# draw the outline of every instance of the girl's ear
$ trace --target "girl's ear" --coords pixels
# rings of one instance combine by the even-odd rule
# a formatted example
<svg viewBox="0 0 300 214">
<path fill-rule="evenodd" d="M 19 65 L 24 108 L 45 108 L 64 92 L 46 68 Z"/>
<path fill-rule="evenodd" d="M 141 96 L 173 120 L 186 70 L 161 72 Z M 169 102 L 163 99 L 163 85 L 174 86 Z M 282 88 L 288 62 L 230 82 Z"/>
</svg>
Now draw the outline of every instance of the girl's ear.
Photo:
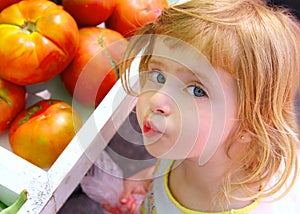
<svg viewBox="0 0 300 214">
<path fill-rule="evenodd" d="M 248 144 L 252 141 L 252 137 L 250 133 L 246 131 L 242 131 L 237 139 L 235 139 L 236 141 L 231 145 L 229 151 L 228 149 L 228 153 L 229 157 L 233 158 L 233 156 L 236 160 L 240 160 L 243 159 L 244 154 L 248 152 L 249 146 L 251 144 Z"/>
<path fill-rule="evenodd" d="M 238 140 L 240 143 L 249 143 L 251 140 L 252 139 L 250 133 L 249 133 L 246 131 L 242 131 L 242 132 Z"/>
</svg>

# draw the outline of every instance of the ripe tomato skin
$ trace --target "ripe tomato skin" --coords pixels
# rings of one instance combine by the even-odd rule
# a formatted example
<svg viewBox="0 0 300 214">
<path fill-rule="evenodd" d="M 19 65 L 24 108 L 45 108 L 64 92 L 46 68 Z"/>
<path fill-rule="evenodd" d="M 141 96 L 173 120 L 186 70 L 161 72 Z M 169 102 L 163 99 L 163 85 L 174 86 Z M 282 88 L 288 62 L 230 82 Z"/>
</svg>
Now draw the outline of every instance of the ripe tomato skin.
<svg viewBox="0 0 300 214">
<path fill-rule="evenodd" d="M 55 161 L 73 138 L 78 130 L 82 126 L 82 122 L 77 112 L 68 104 L 63 101 L 55 100 L 43 100 L 28 108 L 24 109 L 15 119 L 11 125 L 9 132 L 9 141 L 13 152 L 19 156 L 41 168 L 49 168 Z"/>
<path fill-rule="evenodd" d="M 80 27 L 95 26 L 99 25 L 100 24 L 106 20 L 112 13 L 114 9 L 116 2 L 116 0 L 63 0 L 62 3 L 63 7 L 66 11 L 70 13 Z"/>
<path fill-rule="evenodd" d="M 107 19 L 105 23 L 107 28 L 109 28 L 119 32 L 125 37 L 129 37 L 133 35 L 140 28 L 146 24 L 152 21 L 156 20 L 161 13 L 164 8 L 168 6 L 167 0 L 117 0 L 115 8 L 111 16 Z"/>
<path fill-rule="evenodd" d="M 52 78 L 64 70 L 71 61 L 77 48 L 79 40 L 79 36 L 77 24 L 70 14 L 63 10 L 62 7 L 48 0 L 23 0 L 4 9 L 0 14 L 0 56 L 1 60 L 0 67 L 0 75 L 2 78 L 19 85 L 29 85 L 43 82 Z"/>
<path fill-rule="evenodd" d="M 97 106 L 105 96 L 118 79 L 118 72 L 114 66 L 118 65 L 127 46 L 128 42 L 122 35 L 115 31 L 106 28 L 90 27 L 86 27 L 79 30 L 80 38 L 79 47 L 73 60 L 67 68 L 66 70 L 61 73 L 61 78 L 66 88 L 74 98 L 76 100 L 82 104 L 89 106 Z"/>
<path fill-rule="evenodd" d="M 26 103 L 26 92 L 25 87 L 16 85 L 0 78 L 0 134 L 9 128 L 10 125 L 12 121 L 15 117 L 24 107 Z"/>
<path fill-rule="evenodd" d="M 20 1 L 22 0 L 0 0 L 0 12 L 5 8 L 11 5 Z"/>
</svg>

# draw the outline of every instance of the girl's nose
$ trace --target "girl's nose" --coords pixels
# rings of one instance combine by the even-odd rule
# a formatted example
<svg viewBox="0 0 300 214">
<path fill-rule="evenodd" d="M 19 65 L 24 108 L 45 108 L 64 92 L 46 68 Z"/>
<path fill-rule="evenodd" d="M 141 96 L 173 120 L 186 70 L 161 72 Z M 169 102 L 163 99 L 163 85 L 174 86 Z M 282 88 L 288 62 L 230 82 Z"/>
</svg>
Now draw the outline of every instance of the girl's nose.
<svg viewBox="0 0 300 214">
<path fill-rule="evenodd" d="M 151 111 L 158 114 L 162 114 L 166 116 L 170 114 L 171 110 L 171 101 L 172 101 L 171 97 L 167 94 L 160 91 L 157 91 L 151 96 L 150 101 L 150 105 Z"/>
</svg>

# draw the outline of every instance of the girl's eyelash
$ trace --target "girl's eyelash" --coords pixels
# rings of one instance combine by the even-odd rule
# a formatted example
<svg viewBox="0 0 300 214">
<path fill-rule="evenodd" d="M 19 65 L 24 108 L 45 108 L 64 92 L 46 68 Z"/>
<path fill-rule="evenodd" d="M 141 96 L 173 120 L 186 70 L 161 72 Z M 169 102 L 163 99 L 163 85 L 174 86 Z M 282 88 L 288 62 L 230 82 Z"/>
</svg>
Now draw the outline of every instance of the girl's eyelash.
<svg viewBox="0 0 300 214">
<path fill-rule="evenodd" d="M 152 70 L 149 71 L 150 76 L 149 74 L 149 76 L 151 80 L 152 81 L 160 84 L 164 84 L 166 80 L 166 78 L 163 73 L 164 72 L 160 72 L 162 71 L 152 69 Z"/>
<path fill-rule="evenodd" d="M 198 82 L 194 82 L 187 84 L 186 88 L 187 92 L 193 96 L 198 97 L 200 98 L 205 96 L 208 97 L 208 94 L 203 85 L 204 84 L 202 84 Z M 147 73 L 148 78 L 152 80 L 151 81 L 163 84 L 165 83 L 165 79 L 164 72 L 157 68 L 151 67 L 149 67 L 146 73 Z"/>
<path fill-rule="evenodd" d="M 149 67 L 148 70 L 148 72 L 154 72 L 152 71 L 162 72 L 161 69 L 154 67 Z"/>
<path fill-rule="evenodd" d="M 194 96 L 197 97 L 204 97 L 204 96 L 208 97 L 208 94 L 206 90 L 205 90 L 203 85 L 199 83 L 192 83 L 194 84 L 189 84 L 187 87 L 187 89 L 188 93 L 189 93 Z"/>
</svg>

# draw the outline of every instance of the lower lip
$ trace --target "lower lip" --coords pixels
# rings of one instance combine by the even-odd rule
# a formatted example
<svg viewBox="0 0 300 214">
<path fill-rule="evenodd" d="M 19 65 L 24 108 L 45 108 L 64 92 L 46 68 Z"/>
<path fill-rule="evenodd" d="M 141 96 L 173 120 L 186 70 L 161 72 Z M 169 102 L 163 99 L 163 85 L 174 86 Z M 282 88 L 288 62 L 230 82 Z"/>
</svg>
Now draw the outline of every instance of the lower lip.
<svg viewBox="0 0 300 214">
<path fill-rule="evenodd" d="M 148 126 L 144 126 L 143 129 L 143 135 L 148 138 L 156 138 L 162 135 L 162 133 L 158 131 L 151 129 L 152 128 Z"/>
</svg>

